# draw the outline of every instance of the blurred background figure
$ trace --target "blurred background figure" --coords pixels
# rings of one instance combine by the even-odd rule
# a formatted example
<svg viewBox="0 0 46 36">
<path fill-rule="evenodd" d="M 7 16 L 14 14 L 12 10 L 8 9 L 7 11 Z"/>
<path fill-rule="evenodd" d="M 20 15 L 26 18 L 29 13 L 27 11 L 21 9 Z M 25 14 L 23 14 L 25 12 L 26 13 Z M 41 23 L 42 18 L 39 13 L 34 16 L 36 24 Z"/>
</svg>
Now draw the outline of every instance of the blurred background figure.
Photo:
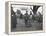
<svg viewBox="0 0 46 36">
<path fill-rule="evenodd" d="M 43 22 L 43 17 L 41 13 L 39 11 L 38 14 L 39 12 L 39 17 L 38 22 L 41 23 Z"/>
<path fill-rule="evenodd" d="M 24 20 L 25 18 L 25 24 L 27 27 L 28 23 L 29 17 L 28 15 L 28 11 L 26 10 L 25 16 Z"/>
<path fill-rule="evenodd" d="M 29 15 L 28 26 L 31 27 L 32 27 L 31 23 L 32 19 L 32 15 L 31 10 Z"/>
<path fill-rule="evenodd" d="M 16 14 L 13 10 L 13 7 L 11 7 L 11 26 L 12 28 L 16 28 L 17 20 Z"/>
<path fill-rule="evenodd" d="M 23 14 L 20 14 L 20 19 L 22 19 L 23 18 Z"/>
<path fill-rule="evenodd" d="M 30 10 L 30 19 L 32 19 L 32 14 Z"/>
</svg>

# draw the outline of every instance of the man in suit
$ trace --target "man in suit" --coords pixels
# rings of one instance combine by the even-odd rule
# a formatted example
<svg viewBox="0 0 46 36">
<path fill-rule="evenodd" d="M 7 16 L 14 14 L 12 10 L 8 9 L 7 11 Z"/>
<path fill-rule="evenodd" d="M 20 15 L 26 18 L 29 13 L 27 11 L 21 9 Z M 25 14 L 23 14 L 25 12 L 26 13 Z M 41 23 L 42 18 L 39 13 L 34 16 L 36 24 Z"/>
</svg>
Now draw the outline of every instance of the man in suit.
<svg viewBox="0 0 46 36">
<path fill-rule="evenodd" d="M 29 19 L 28 15 L 28 11 L 26 11 L 25 16 L 24 20 L 25 18 L 25 24 L 27 27 L 28 23 L 28 19 Z"/>
</svg>

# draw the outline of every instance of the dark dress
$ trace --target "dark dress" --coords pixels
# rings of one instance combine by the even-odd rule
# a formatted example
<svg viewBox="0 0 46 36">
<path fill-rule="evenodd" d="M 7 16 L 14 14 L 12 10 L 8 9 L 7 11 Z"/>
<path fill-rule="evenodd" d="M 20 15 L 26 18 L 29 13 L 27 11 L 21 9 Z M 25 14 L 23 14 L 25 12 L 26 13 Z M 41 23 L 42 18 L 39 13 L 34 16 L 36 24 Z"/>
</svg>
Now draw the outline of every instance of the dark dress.
<svg viewBox="0 0 46 36">
<path fill-rule="evenodd" d="M 16 28 L 17 20 L 15 13 L 13 10 L 13 7 L 11 7 L 11 29 L 14 28 Z M 13 16 L 12 17 L 12 15 L 13 15 Z"/>
<path fill-rule="evenodd" d="M 11 20 L 12 28 L 16 28 L 17 20 L 16 15 L 13 15 L 11 18 Z"/>
</svg>

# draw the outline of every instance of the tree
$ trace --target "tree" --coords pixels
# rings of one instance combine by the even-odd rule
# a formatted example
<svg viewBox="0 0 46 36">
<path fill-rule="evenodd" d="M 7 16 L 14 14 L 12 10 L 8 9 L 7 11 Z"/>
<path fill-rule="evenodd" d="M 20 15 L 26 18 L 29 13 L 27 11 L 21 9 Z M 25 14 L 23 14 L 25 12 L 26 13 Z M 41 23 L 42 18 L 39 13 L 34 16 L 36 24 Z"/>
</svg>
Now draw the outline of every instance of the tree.
<svg viewBox="0 0 46 36">
<path fill-rule="evenodd" d="M 40 6 L 36 6 L 36 5 L 32 7 L 34 8 L 30 10 L 32 10 L 34 15 L 33 14 L 32 18 L 34 21 L 37 16 L 35 17 L 37 11 Z"/>
<path fill-rule="evenodd" d="M 31 9 L 35 15 L 37 11 L 40 6 L 36 6 L 37 5 L 33 6 L 33 9 Z"/>
<path fill-rule="evenodd" d="M 21 11 L 17 9 L 17 14 L 21 14 Z"/>
</svg>

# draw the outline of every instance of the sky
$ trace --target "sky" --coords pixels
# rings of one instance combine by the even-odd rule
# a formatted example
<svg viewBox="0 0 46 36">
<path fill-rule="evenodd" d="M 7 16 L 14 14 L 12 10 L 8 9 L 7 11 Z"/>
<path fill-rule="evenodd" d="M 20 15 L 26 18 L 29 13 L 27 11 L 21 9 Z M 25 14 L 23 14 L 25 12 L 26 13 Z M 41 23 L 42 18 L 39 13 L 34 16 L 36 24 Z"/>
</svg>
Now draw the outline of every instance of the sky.
<svg viewBox="0 0 46 36">
<path fill-rule="evenodd" d="M 29 8 L 32 8 L 33 10 L 33 6 L 29 6 L 19 5 L 12 5 L 14 13 L 15 12 L 18 10 L 16 9 L 20 10 L 23 15 L 26 13 L 26 10 L 21 10 L 23 9 L 27 9 L 28 13 L 29 14 L 30 14 L 30 10 L 33 15 L 33 11 Z M 42 15 L 43 14 L 42 11 L 42 6 L 38 8 L 37 13 L 37 15 L 39 11 Z"/>
</svg>

